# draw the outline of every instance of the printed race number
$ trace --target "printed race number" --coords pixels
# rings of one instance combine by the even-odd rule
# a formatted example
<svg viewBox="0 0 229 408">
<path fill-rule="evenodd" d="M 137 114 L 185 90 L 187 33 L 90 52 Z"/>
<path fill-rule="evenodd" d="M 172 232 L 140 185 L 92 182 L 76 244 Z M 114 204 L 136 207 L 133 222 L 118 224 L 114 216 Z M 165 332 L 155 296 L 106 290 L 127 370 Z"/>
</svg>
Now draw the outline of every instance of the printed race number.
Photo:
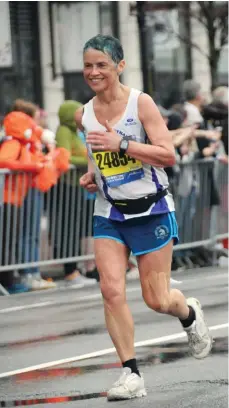
<svg viewBox="0 0 229 408">
<path fill-rule="evenodd" d="M 137 160 L 126 155 L 120 157 L 120 154 L 117 152 L 101 152 L 99 153 L 95 153 L 94 155 L 98 166 L 101 171 L 102 171 L 108 168 L 110 169 L 113 168 L 111 167 L 116 168 L 124 166 L 124 167 L 131 163 L 136 165 Z"/>
<path fill-rule="evenodd" d="M 102 175 L 106 180 L 108 187 L 117 187 L 123 184 L 126 184 L 140 179 L 144 177 L 144 172 L 143 167 L 141 161 L 138 160 L 127 155 L 122 156 L 117 152 L 94 152 L 93 157 Z"/>
</svg>

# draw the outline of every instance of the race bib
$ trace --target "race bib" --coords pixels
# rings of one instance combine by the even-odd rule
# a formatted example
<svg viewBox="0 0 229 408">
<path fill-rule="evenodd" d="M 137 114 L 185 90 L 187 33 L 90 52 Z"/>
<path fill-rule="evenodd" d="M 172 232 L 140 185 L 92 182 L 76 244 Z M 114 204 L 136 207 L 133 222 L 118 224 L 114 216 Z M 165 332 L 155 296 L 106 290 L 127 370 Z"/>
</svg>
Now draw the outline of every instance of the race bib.
<svg viewBox="0 0 229 408">
<path fill-rule="evenodd" d="M 93 152 L 93 157 L 102 175 L 104 176 L 109 187 L 117 187 L 124 184 L 140 179 L 144 177 L 144 172 L 143 167 L 141 161 L 138 160 L 127 155 L 122 156 L 117 152 L 107 152 L 104 151 L 100 152 Z"/>
</svg>

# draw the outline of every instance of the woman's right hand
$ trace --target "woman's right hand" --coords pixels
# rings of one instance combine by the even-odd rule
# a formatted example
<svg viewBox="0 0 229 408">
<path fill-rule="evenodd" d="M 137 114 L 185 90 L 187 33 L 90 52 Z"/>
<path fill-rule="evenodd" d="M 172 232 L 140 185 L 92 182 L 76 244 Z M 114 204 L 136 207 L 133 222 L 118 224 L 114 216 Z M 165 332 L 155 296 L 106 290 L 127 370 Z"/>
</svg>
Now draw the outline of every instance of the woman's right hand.
<svg viewBox="0 0 229 408">
<path fill-rule="evenodd" d="M 84 188 L 90 193 L 95 193 L 98 189 L 98 187 L 95 181 L 95 174 L 92 172 L 86 172 L 80 179 L 80 186 Z"/>
</svg>

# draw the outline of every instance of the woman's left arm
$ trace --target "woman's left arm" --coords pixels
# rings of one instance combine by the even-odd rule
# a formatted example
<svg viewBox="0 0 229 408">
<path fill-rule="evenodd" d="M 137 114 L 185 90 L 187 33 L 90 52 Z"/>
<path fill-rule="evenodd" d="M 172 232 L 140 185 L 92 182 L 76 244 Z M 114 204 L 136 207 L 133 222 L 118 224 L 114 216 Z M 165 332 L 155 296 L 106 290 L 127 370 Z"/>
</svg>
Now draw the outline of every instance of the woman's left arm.
<svg viewBox="0 0 229 408">
<path fill-rule="evenodd" d="M 146 94 L 142 94 L 139 98 L 139 104 L 138 108 L 139 114 L 139 118 L 144 128 L 149 140 L 150 144 L 144 144 L 132 141 L 129 142 L 127 153 L 130 156 L 156 167 L 165 167 L 172 166 L 176 163 L 175 150 L 173 144 L 172 137 L 164 122 L 162 117 L 157 107 L 150 96 Z"/>
</svg>

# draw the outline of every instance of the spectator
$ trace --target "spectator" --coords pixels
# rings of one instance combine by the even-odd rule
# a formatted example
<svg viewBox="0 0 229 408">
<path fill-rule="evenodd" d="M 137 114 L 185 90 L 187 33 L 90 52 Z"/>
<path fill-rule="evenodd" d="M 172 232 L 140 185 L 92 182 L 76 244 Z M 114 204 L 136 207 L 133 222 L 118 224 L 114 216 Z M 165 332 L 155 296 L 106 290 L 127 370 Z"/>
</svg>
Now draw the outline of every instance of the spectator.
<svg viewBox="0 0 229 408">
<path fill-rule="evenodd" d="M 228 87 L 224 86 L 220 86 L 213 91 L 211 103 L 203 107 L 203 116 L 206 124 L 222 130 L 222 135 L 217 153 L 217 158 L 221 163 L 228 165 L 229 161 L 228 156 Z M 215 165 L 214 172 L 215 177 L 217 180 L 217 188 L 221 190 L 220 205 L 220 217 L 216 216 L 218 211 L 219 210 L 213 209 L 213 213 L 211 227 L 211 234 L 214 235 L 218 229 L 221 223 L 221 230 L 223 230 L 223 225 L 227 225 L 228 211 L 228 187 L 225 175 L 228 169 L 218 163 Z"/>
<path fill-rule="evenodd" d="M 168 128 L 169 129 L 173 139 L 174 147 L 176 148 L 180 146 L 185 142 L 190 139 L 193 135 L 193 132 L 195 128 L 195 125 L 189 126 L 187 128 L 186 121 L 187 116 L 184 107 L 183 109 L 181 108 L 182 104 L 178 109 L 178 105 L 174 105 L 171 110 L 167 110 L 161 106 L 157 106 Z"/>
<path fill-rule="evenodd" d="M 196 140 L 193 141 L 192 151 L 196 153 L 196 157 L 200 159 L 211 157 L 215 158 L 219 149 L 219 141 L 221 137 L 221 133 L 219 130 L 206 128 L 206 124 L 202 115 L 202 111 L 204 103 L 204 99 L 201 92 L 200 84 L 192 80 L 185 81 L 183 86 L 185 102 L 184 106 L 187 116 L 187 125 L 196 125 L 197 127 L 194 133 Z M 207 220 L 210 216 L 212 207 L 219 205 L 220 201 L 214 177 L 214 167 L 209 166 L 207 173 L 204 180 L 205 184 L 207 183 L 206 187 L 207 194 L 210 194 L 210 204 L 206 197 L 206 204 L 205 213 L 206 219 L 202 219 L 201 231 L 203 231 Z M 193 177 L 201 183 L 203 175 L 199 167 L 198 167 L 192 169 L 193 173 Z M 199 197 L 197 201 L 196 207 L 203 207 L 203 197 Z"/>
<path fill-rule="evenodd" d="M 182 241 L 189 242 L 192 238 L 194 217 L 196 213 L 196 201 L 199 194 L 200 185 L 199 178 L 199 173 L 196 167 L 192 164 L 196 158 L 198 158 L 199 154 L 192 151 L 192 139 L 190 138 L 181 144 L 176 151 L 178 152 L 177 163 L 180 165 L 179 170 L 179 179 L 177 191 L 177 206 L 178 224 L 180 228 L 180 232 Z"/>
<path fill-rule="evenodd" d="M 173 143 L 175 148 L 179 148 L 182 144 L 187 142 L 193 135 L 194 127 L 192 126 L 186 127 L 182 127 L 185 125 L 186 115 L 184 108 L 182 110 L 182 105 L 180 106 L 176 105 L 171 110 L 167 110 L 160 106 L 158 107 L 161 114 L 166 124 L 169 129 L 173 139 Z M 169 180 L 171 192 L 176 195 L 177 180 L 177 176 L 179 172 L 179 167 L 180 166 L 176 165 L 172 167 L 167 167 L 165 170 L 167 174 Z M 178 162 L 179 160 L 179 155 L 177 152 Z"/>
<path fill-rule="evenodd" d="M 228 157 L 228 87 L 217 87 L 213 92 L 213 99 L 211 103 L 203 107 L 203 116 L 206 123 L 211 123 L 213 127 L 222 127 L 222 138 L 221 138 L 224 148 L 224 152 Z"/>
<path fill-rule="evenodd" d="M 186 100 L 184 106 L 187 116 L 186 121 L 187 125 L 196 125 L 197 127 L 196 132 L 195 130 L 196 142 L 193 146 L 193 150 L 200 152 L 200 158 L 202 158 L 216 155 L 219 145 L 218 141 L 220 140 L 221 136 L 221 132 L 218 130 L 206 129 L 204 119 L 201 113 L 204 99 L 201 94 L 201 89 L 199 84 L 192 80 L 188 80 L 184 82 L 184 96 Z"/>
<path fill-rule="evenodd" d="M 85 203 L 84 197 L 82 191 L 79 187 L 78 180 L 79 174 L 75 171 L 71 171 L 68 177 L 60 181 L 57 188 L 57 197 L 61 205 L 57 206 L 57 216 L 60 221 L 61 233 L 61 239 L 58 241 L 57 235 L 54 244 L 55 257 L 58 257 L 58 253 L 63 255 L 64 245 L 64 240 L 69 252 L 72 256 L 76 256 L 75 249 L 77 241 L 79 248 L 79 254 L 81 251 L 82 238 L 85 245 L 85 232 L 87 234 L 83 225 L 82 217 L 79 218 L 80 210 Z M 59 109 L 59 116 L 60 124 L 56 133 L 56 138 L 57 146 L 66 148 L 71 153 L 70 164 L 77 166 L 79 169 L 87 166 L 87 158 L 86 149 L 77 131 L 76 123 L 74 117 L 76 111 L 81 105 L 79 102 L 70 100 L 64 102 Z M 87 285 L 91 285 L 96 283 L 91 274 L 84 276 L 75 262 L 72 262 L 64 264 L 65 278 L 68 283 L 72 284 Z M 64 226 L 67 224 L 70 229 L 70 222 L 73 223 L 73 232 L 72 236 L 64 237 Z M 77 236 L 77 223 L 80 223 L 79 230 L 79 236 Z M 55 192 L 53 191 L 52 206 L 54 206 L 53 200 Z M 88 224 L 89 214 L 86 216 L 87 224 Z M 71 210 L 71 217 L 68 216 Z M 91 206 L 87 205 L 88 210 Z M 71 203 L 74 203 L 71 208 Z M 85 225 L 87 230 L 88 225 Z M 51 226 L 53 224 L 51 219 Z"/>
<path fill-rule="evenodd" d="M 201 88 L 199 84 L 193 80 L 188 80 L 184 82 L 183 89 L 185 102 L 184 107 L 186 114 L 186 125 L 189 126 L 196 125 L 197 129 L 195 135 L 198 139 L 202 138 L 209 139 L 210 144 L 212 139 L 214 141 L 220 139 L 221 135 L 219 131 L 206 128 L 203 115 L 202 117 L 202 110 L 204 103 L 204 99 L 201 92 Z"/>
<path fill-rule="evenodd" d="M 43 207 L 43 194 L 35 188 L 31 188 L 28 193 L 21 208 L 21 219 L 23 219 L 23 231 L 19 231 L 18 253 L 22 255 L 22 263 L 37 262 L 40 258 L 40 234 L 41 218 Z M 9 289 L 11 293 L 20 290 L 20 291 L 48 289 L 57 287 L 54 282 L 42 279 L 40 272 L 39 267 L 28 267 L 20 271 L 21 281 L 21 285 L 17 284 Z M 19 111 L 31 116 L 39 125 L 40 113 L 39 107 L 32 103 L 18 98 L 13 104 L 12 111 Z"/>
<path fill-rule="evenodd" d="M 196 124 L 201 125 L 203 122 L 203 118 L 200 112 L 201 112 L 201 108 L 203 104 L 203 98 L 201 92 L 201 88 L 199 84 L 193 80 L 188 80 L 184 82 L 183 89 L 185 102 L 184 104 L 184 108 L 186 112 L 186 122 L 187 126 L 192 126 L 190 125 Z"/>
<path fill-rule="evenodd" d="M 213 91 L 212 96 L 212 101 L 209 105 L 204 105 L 202 109 L 202 114 L 204 118 L 204 119 L 212 121 L 213 127 L 215 127 L 221 125 L 223 120 L 227 118 L 228 116 L 228 87 L 218 87 Z"/>
</svg>

